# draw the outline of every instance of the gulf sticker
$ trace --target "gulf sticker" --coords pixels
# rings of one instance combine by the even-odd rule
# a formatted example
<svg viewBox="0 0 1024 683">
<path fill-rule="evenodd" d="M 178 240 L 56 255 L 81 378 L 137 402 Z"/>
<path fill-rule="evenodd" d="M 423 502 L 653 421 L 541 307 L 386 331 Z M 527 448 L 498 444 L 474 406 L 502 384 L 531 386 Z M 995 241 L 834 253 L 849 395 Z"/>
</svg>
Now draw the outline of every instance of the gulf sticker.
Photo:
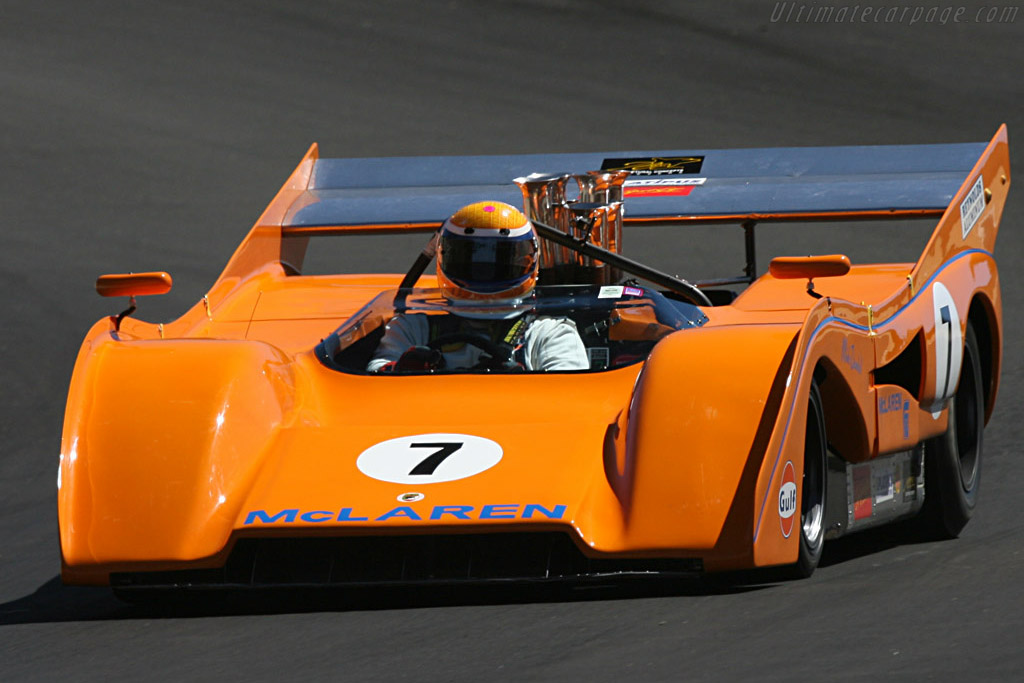
<svg viewBox="0 0 1024 683">
<path fill-rule="evenodd" d="M 796 515 L 797 491 L 794 466 L 791 461 L 787 461 L 784 467 L 779 493 L 778 504 L 778 511 L 783 536 L 788 538 L 792 532 Z"/>
<path fill-rule="evenodd" d="M 661 186 L 625 186 L 623 189 L 623 197 L 629 197 L 673 196 L 686 196 L 690 194 L 694 186 L 692 185 L 665 185 Z"/>
<path fill-rule="evenodd" d="M 863 465 L 853 468 L 853 482 L 854 514 L 854 520 L 858 520 L 871 517 L 873 512 L 873 501 L 871 493 L 871 470 L 870 465 Z"/>
</svg>

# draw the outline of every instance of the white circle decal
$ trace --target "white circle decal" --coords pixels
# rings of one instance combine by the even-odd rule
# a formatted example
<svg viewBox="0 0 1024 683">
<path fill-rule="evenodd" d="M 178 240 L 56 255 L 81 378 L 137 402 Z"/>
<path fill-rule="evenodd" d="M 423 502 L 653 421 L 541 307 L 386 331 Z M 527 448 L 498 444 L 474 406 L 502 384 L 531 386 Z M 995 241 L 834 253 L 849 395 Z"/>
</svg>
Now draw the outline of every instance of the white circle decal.
<svg viewBox="0 0 1024 683">
<path fill-rule="evenodd" d="M 935 324 L 935 400 L 929 408 L 937 419 L 947 400 L 955 393 L 960 374 L 963 352 L 963 342 L 959 315 L 954 301 L 948 289 L 940 282 L 935 282 L 932 289 Z"/>
<path fill-rule="evenodd" d="M 434 433 L 400 437 L 379 443 L 365 450 L 357 459 L 357 467 L 363 474 L 378 480 L 403 484 L 426 484 L 452 481 L 476 475 L 496 465 L 502 459 L 503 451 L 499 444 L 486 438 L 462 434 Z"/>
</svg>

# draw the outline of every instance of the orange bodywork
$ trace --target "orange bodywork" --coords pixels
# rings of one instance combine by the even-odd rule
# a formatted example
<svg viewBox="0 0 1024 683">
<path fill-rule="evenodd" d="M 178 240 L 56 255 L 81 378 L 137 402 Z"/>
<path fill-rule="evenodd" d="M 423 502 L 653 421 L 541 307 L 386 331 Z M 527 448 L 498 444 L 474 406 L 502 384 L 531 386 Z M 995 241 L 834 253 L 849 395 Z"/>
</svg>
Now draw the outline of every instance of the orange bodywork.
<svg viewBox="0 0 1024 683">
<path fill-rule="evenodd" d="M 829 256 L 817 264 L 791 260 L 756 279 L 731 305 L 705 307 L 706 325 L 661 336 L 646 361 L 602 372 L 496 375 L 379 376 L 338 372 L 318 361 L 313 347 L 383 291 L 399 286 L 400 274 L 300 276 L 302 256 L 294 237 L 327 233 L 433 230 L 436 224 L 291 229 L 283 240 L 285 218 L 299 209 L 319 151 L 314 144 L 205 296 L 179 319 L 162 325 L 104 317 L 91 328 L 79 351 L 68 395 L 58 479 L 62 578 L 72 584 L 107 584 L 112 572 L 221 567 L 238 539 L 256 536 L 351 535 L 523 530 L 566 531 L 588 557 L 699 558 L 707 571 L 793 563 L 799 534 L 782 534 L 777 504 L 786 462 L 802 473 L 806 403 L 816 369 L 841 380 L 822 393 L 828 434 L 844 459 L 856 463 L 905 449 L 946 430 L 945 394 L 936 373 L 936 296 L 953 302 L 961 331 L 968 321 L 987 330 L 986 419 L 994 406 L 1001 358 L 1001 299 L 993 248 L 1010 181 L 1006 127 L 1000 129 L 942 215 L 918 263 L 862 265 Z M 390 439 L 434 433 L 470 434 L 501 444 L 501 462 L 470 477 L 418 486 L 367 477 L 356 463 L 361 453 Z M 876 383 L 875 372 L 917 343 L 922 351 L 919 390 Z M 164 273 L 124 280 L 104 275 L 105 294 L 155 293 L 171 280 Z M 984 211 L 965 236 L 958 207 L 980 178 L 985 189 Z M 452 406 L 489 404 L 534 407 L 497 419 L 488 411 L 453 411 Z M 658 323 L 626 313 L 619 334 L 643 336 Z M 897 394 L 910 418 L 878 408 Z M 436 287 L 435 278 L 424 275 L 417 286 Z M 817 278 L 809 296 L 806 274 Z"/>
</svg>

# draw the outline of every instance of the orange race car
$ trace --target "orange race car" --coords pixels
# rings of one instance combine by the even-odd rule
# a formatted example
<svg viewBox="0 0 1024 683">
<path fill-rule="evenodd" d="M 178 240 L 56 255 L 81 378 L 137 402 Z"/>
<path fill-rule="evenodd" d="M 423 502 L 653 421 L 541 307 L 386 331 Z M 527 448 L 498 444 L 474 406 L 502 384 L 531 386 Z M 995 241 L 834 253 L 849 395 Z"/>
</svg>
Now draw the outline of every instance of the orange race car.
<svg viewBox="0 0 1024 683">
<path fill-rule="evenodd" d="M 129 310 L 96 322 L 80 348 L 69 390 L 58 476 L 62 577 L 65 583 L 111 585 L 123 594 L 172 587 L 250 587 L 440 581 L 561 580 L 648 573 L 685 574 L 782 565 L 795 577 L 815 571 L 825 539 L 919 514 L 925 533 L 955 537 L 977 506 L 983 431 L 995 403 L 1002 352 L 1001 297 L 993 249 L 1010 182 L 1006 126 L 989 143 L 430 158 L 320 159 L 314 144 L 204 297 L 178 320 L 158 325 L 131 318 L 136 296 L 166 292 L 172 285 L 166 272 L 103 276 L 96 283 L 101 295 L 132 297 Z M 448 271 L 429 271 L 447 219 L 467 204 L 491 212 L 499 201 L 523 207 L 540 239 L 534 280 L 514 301 L 459 308 L 447 294 Z M 917 263 L 853 264 L 843 254 L 776 258 L 759 274 L 752 239 L 757 222 L 852 219 L 930 219 L 936 228 Z M 740 223 L 747 237 L 744 275 L 694 284 L 622 256 L 622 229 L 653 223 Z M 413 232 L 431 235 L 407 274 L 303 275 L 304 254 L 311 239 Z M 518 361 L 520 321 L 561 320 L 583 360 L 573 370 Z M 433 330 L 414 355 L 376 364 L 398 319 L 416 320 Z M 470 366 L 445 366 L 443 354 L 469 347 L 475 355 Z M 521 223 L 485 226 L 506 237 L 528 233 Z M 483 319 L 501 328 L 496 334 L 462 321 Z M 474 229 L 449 220 L 464 240 Z"/>
</svg>

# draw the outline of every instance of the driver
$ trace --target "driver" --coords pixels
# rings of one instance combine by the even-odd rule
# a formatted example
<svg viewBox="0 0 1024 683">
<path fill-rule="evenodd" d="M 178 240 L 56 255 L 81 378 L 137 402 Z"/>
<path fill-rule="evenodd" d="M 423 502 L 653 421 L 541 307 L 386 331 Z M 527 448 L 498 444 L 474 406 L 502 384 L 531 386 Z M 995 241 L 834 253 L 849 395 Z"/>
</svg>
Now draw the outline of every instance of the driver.
<svg viewBox="0 0 1024 683">
<path fill-rule="evenodd" d="M 588 355 L 573 320 L 563 317 L 536 316 L 522 303 L 532 295 L 538 273 L 538 242 L 532 223 L 515 207 L 501 202 L 487 201 L 466 205 L 445 221 L 440 232 L 437 255 L 437 276 L 443 296 L 448 300 L 453 315 L 400 314 L 390 321 L 367 370 L 373 372 L 413 371 L 440 368 L 492 369 L 544 371 L 589 369 Z"/>
</svg>

